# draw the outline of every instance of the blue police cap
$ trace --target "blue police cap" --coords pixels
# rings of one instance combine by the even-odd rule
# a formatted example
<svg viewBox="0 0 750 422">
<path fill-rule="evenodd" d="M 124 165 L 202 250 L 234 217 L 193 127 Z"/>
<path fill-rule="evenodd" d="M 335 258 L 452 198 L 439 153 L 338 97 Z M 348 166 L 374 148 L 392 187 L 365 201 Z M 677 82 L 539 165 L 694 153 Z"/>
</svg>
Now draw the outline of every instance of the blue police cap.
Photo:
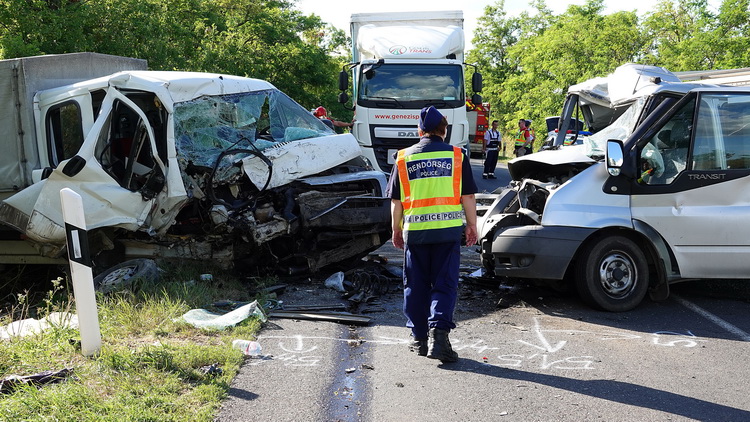
<svg viewBox="0 0 750 422">
<path fill-rule="evenodd" d="M 443 115 L 433 106 L 429 106 L 422 109 L 420 113 L 419 124 L 420 129 L 425 132 L 429 132 L 436 128 L 439 125 L 443 118 Z"/>
</svg>

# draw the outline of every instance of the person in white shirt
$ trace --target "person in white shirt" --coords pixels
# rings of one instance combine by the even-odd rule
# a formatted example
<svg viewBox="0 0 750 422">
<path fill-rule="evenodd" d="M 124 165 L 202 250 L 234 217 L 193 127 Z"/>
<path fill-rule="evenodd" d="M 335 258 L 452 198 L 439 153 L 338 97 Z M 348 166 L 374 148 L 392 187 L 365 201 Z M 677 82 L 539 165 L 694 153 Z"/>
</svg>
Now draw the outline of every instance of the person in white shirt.
<svg viewBox="0 0 750 422">
<path fill-rule="evenodd" d="M 498 155 L 501 138 L 501 133 L 497 130 L 498 124 L 498 120 L 493 120 L 491 124 L 491 128 L 485 132 L 484 137 L 486 156 L 484 163 L 483 180 L 488 178 L 495 179 L 495 171 L 498 159 Z"/>
</svg>

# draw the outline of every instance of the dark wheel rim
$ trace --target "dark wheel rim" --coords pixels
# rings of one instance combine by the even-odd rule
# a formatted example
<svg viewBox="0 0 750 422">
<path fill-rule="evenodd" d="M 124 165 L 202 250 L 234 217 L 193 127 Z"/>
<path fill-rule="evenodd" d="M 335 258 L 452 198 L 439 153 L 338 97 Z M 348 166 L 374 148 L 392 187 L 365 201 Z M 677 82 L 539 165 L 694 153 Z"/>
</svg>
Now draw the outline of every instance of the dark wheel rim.
<svg viewBox="0 0 750 422">
<path fill-rule="evenodd" d="M 613 252 L 603 258 L 599 267 L 599 282 L 604 292 L 609 296 L 616 299 L 626 297 L 634 288 L 636 284 L 638 276 L 638 272 L 632 259 L 626 254 L 622 252 Z"/>
</svg>

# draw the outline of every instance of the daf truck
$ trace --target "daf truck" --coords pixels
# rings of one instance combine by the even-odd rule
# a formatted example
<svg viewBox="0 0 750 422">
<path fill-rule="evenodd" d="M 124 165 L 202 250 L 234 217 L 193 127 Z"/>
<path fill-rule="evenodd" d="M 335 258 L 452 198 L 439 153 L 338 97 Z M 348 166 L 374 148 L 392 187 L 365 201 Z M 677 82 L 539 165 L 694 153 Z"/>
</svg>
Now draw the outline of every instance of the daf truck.
<svg viewBox="0 0 750 422">
<path fill-rule="evenodd" d="M 226 74 L 148 71 L 146 61 L 91 53 L 79 53 L 0 60 L 0 118 L 5 128 L 0 158 L 1 230 L 0 263 L 58 263 L 65 254 L 66 233 L 60 205 L 60 189 L 71 188 L 82 197 L 89 245 L 99 270 L 129 258 L 167 258 L 209 260 L 225 267 L 271 267 L 285 273 L 314 271 L 331 264 L 355 260 L 384 243 L 390 237 L 388 200 L 383 197 L 386 179 L 382 173 L 368 169 L 355 138 L 349 134 L 338 135 L 269 82 Z"/>
<path fill-rule="evenodd" d="M 395 152 L 419 141 L 417 130 L 420 109 L 433 105 L 447 118 L 448 126 L 445 142 L 468 149 L 470 131 L 465 104 L 464 71 L 464 36 L 462 11 L 438 11 L 433 12 L 354 13 L 351 18 L 352 62 L 341 72 L 339 80 L 339 102 L 348 103 L 349 71 L 351 74 L 355 121 L 352 131 L 362 149 L 362 153 L 377 170 L 389 173 L 394 162 Z M 481 91 L 481 75 L 475 71 L 472 75 L 472 103 L 481 105 L 481 97 L 475 93 Z"/>
</svg>

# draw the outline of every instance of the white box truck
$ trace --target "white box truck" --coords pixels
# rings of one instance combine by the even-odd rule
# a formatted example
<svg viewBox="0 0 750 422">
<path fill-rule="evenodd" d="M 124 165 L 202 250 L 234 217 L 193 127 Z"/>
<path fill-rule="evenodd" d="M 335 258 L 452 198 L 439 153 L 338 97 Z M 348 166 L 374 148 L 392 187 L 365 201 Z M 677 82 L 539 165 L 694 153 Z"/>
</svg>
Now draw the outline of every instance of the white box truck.
<svg viewBox="0 0 750 422">
<path fill-rule="evenodd" d="M 384 172 L 390 172 L 396 151 L 412 145 L 418 141 L 417 127 L 420 109 L 431 104 L 445 115 L 449 123 L 446 140 L 450 144 L 467 148 L 470 131 L 466 113 L 466 97 L 464 85 L 464 36 L 462 11 L 438 11 L 432 12 L 354 13 L 351 18 L 352 61 L 341 74 L 339 84 L 341 92 L 339 102 L 348 102 L 349 75 L 352 71 L 353 102 L 355 106 L 355 122 L 352 132 L 357 139 L 365 157 L 369 159 L 373 167 Z M 472 75 L 472 91 L 481 92 L 481 75 L 475 71 Z M 481 105 L 481 96 L 474 94 L 471 101 Z"/>
<path fill-rule="evenodd" d="M 221 74 L 147 71 L 145 61 L 90 53 L 81 53 L 0 60 L 0 120 L 7 129 L 2 142 L 4 153 L 0 155 L 1 224 L 0 263 L 28 263 L 57 262 L 65 253 L 65 225 L 62 217 L 59 191 L 67 186 L 83 197 L 90 249 L 109 264 L 136 257 L 158 257 L 214 261 L 225 266 L 272 266 L 284 272 L 315 271 L 329 264 L 354 259 L 382 245 L 389 237 L 389 206 L 383 195 L 386 177 L 380 172 L 367 170 L 357 142 L 351 134 L 338 135 L 267 81 Z"/>
<path fill-rule="evenodd" d="M 566 146 L 511 160 L 508 166 L 513 181 L 511 186 L 494 195 L 485 195 L 479 227 L 482 261 L 487 274 L 513 279 L 535 280 L 557 288 L 575 287 L 583 300 L 594 307 L 609 311 L 627 311 L 637 306 L 648 293 L 654 301 L 668 298 L 670 284 L 684 279 L 750 279 L 750 268 L 745 264 L 750 250 L 750 230 L 745 222 L 750 216 L 750 201 L 745 193 L 750 186 L 750 88 L 712 85 L 695 82 L 681 82 L 667 71 L 642 66 L 643 73 L 630 72 L 631 80 L 618 81 L 630 91 L 630 95 L 609 95 L 619 101 L 600 104 L 582 114 L 596 128 L 597 116 L 620 115 L 611 125 L 601 124 L 598 132 L 586 138 L 582 144 Z"/>
</svg>

